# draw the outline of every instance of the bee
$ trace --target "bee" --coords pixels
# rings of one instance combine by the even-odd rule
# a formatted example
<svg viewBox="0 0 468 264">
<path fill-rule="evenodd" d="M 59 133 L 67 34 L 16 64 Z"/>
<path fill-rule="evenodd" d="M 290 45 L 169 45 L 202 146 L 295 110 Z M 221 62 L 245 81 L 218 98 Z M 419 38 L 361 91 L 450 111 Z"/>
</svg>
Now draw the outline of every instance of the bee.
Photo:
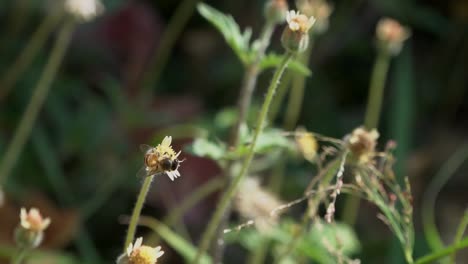
<svg viewBox="0 0 468 264">
<path fill-rule="evenodd" d="M 166 136 L 160 144 L 155 147 L 150 146 L 142 144 L 139 148 L 145 153 L 144 158 L 144 165 L 139 171 L 137 175 L 139 177 L 147 177 L 159 174 L 167 174 L 172 181 L 176 178 L 180 176 L 178 169 L 183 160 L 179 160 L 177 159 L 181 152 L 176 153 L 171 146 L 172 137 Z"/>
</svg>

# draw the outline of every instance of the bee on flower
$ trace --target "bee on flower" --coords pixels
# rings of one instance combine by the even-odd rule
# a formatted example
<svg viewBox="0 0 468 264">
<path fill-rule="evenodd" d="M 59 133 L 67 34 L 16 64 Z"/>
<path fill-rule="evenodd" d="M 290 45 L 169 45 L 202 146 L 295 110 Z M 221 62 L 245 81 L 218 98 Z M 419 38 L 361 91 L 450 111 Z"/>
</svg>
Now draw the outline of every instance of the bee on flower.
<svg viewBox="0 0 468 264">
<path fill-rule="evenodd" d="M 166 136 L 161 143 L 154 147 L 146 145 L 140 145 L 141 150 L 145 153 L 144 160 L 144 166 L 140 170 L 137 175 L 139 177 L 147 177 L 152 176 L 157 174 L 166 173 L 172 181 L 176 178 L 180 177 L 180 173 L 178 169 L 183 160 L 177 160 L 181 152 L 176 153 L 173 149 L 171 145 L 172 137 Z"/>
<path fill-rule="evenodd" d="M 281 41 L 285 49 L 291 52 L 302 52 L 306 50 L 309 44 L 309 31 L 315 22 L 315 17 L 309 17 L 293 10 L 291 10 L 286 13 L 286 20 L 288 25 L 283 32 L 281 39 Z"/>
<path fill-rule="evenodd" d="M 137 238 L 134 244 L 130 243 L 126 250 L 126 254 L 124 254 L 117 259 L 117 264 L 156 264 L 158 259 L 165 253 L 162 251 L 160 246 L 154 248 L 146 245 L 142 245 L 143 240 L 141 236 L 140 238 Z"/>
<path fill-rule="evenodd" d="M 20 215 L 20 224 L 16 230 L 15 235 L 16 241 L 18 245 L 27 248 L 35 248 L 40 245 L 43 239 L 44 234 L 44 230 L 49 226 L 51 222 L 50 218 L 43 218 L 39 210 L 35 208 L 31 208 L 28 212 L 25 208 L 21 208 Z"/>
</svg>

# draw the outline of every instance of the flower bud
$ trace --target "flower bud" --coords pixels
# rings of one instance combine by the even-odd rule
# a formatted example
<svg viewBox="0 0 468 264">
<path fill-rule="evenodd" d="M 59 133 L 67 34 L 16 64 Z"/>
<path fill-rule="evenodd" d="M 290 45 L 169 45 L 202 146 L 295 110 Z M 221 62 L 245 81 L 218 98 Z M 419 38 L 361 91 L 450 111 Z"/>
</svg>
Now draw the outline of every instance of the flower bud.
<svg viewBox="0 0 468 264">
<path fill-rule="evenodd" d="M 286 14 L 288 10 L 288 4 L 286 0 L 271 0 L 267 1 L 264 7 L 264 13 L 266 20 L 274 24 L 279 24 L 284 22 L 286 18 Z"/>
<path fill-rule="evenodd" d="M 29 213 L 22 207 L 20 215 L 20 225 L 16 228 L 15 233 L 15 240 L 18 246 L 25 248 L 35 248 L 39 246 L 43 239 L 44 235 L 44 231 L 50 224 L 50 219 L 48 218 L 43 219 L 39 211 L 35 208 L 30 209 Z"/>
<path fill-rule="evenodd" d="M 315 18 L 311 17 L 309 18 L 306 16 L 294 11 L 290 11 L 286 13 L 286 18 L 288 25 L 284 30 L 282 34 L 281 40 L 283 47 L 287 50 L 291 52 L 302 52 L 306 50 L 309 44 L 309 37 L 308 33 L 315 21 Z"/>
<path fill-rule="evenodd" d="M 404 41 L 409 38 L 411 34 L 409 28 L 403 27 L 400 23 L 395 20 L 388 18 L 383 18 L 378 22 L 376 30 L 376 36 L 380 47 L 386 51 L 393 55 L 397 55 L 401 50 Z"/>
</svg>

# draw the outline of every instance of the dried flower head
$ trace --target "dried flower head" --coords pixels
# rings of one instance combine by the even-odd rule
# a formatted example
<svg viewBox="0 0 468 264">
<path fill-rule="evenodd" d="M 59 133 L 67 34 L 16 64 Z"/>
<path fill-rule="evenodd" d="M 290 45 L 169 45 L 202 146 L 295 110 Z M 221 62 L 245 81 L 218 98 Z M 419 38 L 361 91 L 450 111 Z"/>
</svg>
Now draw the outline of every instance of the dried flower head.
<svg viewBox="0 0 468 264">
<path fill-rule="evenodd" d="M 275 24 L 283 23 L 285 21 L 287 10 L 288 12 L 288 4 L 286 0 L 270 0 L 266 2 L 264 9 L 265 18 L 269 21 Z"/>
<path fill-rule="evenodd" d="M 288 24 L 284 30 L 281 39 L 282 44 L 285 49 L 291 52 L 302 52 L 306 50 L 309 44 L 309 36 L 308 32 L 313 25 L 315 21 L 314 17 L 308 17 L 293 10 L 286 12 L 286 20 Z"/>
<path fill-rule="evenodd" d="M 277 208 L 281 206 L 282 202 L 271 193 L 262 188 L 258 180 L 252 177 L 247 177 L 242 183 L 235 197 L 235 207 L 242 216 L 254 220 L 256 228 L 261 232 L 268 232 L 277 221 L 277 215 L 272 213 Z"/>
<path fill-rule="evenodd" d="M 362 127 L 357 127 L 348 138 L 347 143 L 348 141 L 349 148 L 352 154 L 357 158 L 360 163 L 366 163 L 370 161 L 374 154 L 377 143 L 377 139 L 379 138 L 379 133 L 374 129 L 369 131 Z"/>
<path fill-rule="evenodd" d="M 389 52 L 394 55 L 398 54 L 401 50 L 404 41 L 410 37 L 411 33 L 409 29 L 403 26 L 395 20 L 390 18 L 382 18 L 377 25 L 376 32 L 376 36 L 379 42 L 382 46 L 385 49 Z"/>
<path fill-rule="evenodd" d="M 99 15 L 104 12 L 104 7 L 99 0 L 65 0 L 64 7 L 67 12 L 75 17 L 79 20 L 83 22 L 87 22 L 93 19 Z"/>
<path fill-rule="evenodd" d="M 130 243 L 126 250 L 126 255 L 121 256 L 117 261 L 118 264 L 128 263 L 129 264 L 153 264 L 157 263 L 157 259 L 161 257 L 165 253 L 162 251 L 160 246 L 154 248 L 149 246 L 142 245 L 143 240 L 141 236 L 140 238 L 137 238 L 134 244 Z"/>
<path fill-rule="evenodd" d="M 32 207 L 28 213 L 25 208 L 21 208 L 20 217 L 20 223 L 23 228 L 37 232 L 43 231 L 49 226 L 51 222 L 50 218 L 43 218 L 38 209 Z"/>
<path fill-rule="evenodd" d="M 316 20 L 314 27 L 314 32 L 318 33 L 322 33 L 328 29 L 329 19 L 330 14 L 333 10 L 333 6 L 323 0 L 296 0 L 296 5 L 300 11 L 304 14 L 309 17 L 314 17 Z"/>
<path fill-rule="evenodd" d="M 301 152 L 305 159 L 311 162 L 314 161 L 315 158 L 317 154 L 318 146 L 317 140 L 315 138 L 313 134 L 308 132 L 304 129 L 298 129 L 295 138 L 296 144 L 300 152 Z"/>
</svg>

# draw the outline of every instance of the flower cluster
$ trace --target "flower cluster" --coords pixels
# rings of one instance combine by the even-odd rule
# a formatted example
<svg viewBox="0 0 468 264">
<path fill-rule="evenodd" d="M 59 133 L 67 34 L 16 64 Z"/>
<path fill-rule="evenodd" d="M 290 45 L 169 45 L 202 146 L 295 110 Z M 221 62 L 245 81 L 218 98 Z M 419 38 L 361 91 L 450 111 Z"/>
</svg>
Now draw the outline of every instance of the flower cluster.
<svg viewBox="0 0 468 264">
<path fill-rule="evenodd" d="M 20 214 L 20 224 L 16 230 L 15 235 L 16 241 L 19 246 L 26 248 L 35 248 L 40 245 L 43 239 L 44 234 L 44 230 L 49 226 L 51 222 L 50 218 L 43 218 L 39 210 L 35 208 L 31 208 L 29 212 L 24 208 L 22 208 Z"/>
<path fill-rule="evenodd" d="M 140 238 L 136 239 L 134 244 L 130 243 L 126 250 L 126 254 L 124 254 L 117 259 L 117 264 L 153 264 L 157 263 L 158 258 L 159 258 L 165 253 L 162 251 L 160 246 L 154 248 L 146 245 L 142 245 L 143 240 L 141 236 Z"/>
<path fill-rule="evenodd" d="M 286 20 L 288 25 L 283 32 L 281 39 L 281 41 L 285 49 L 291 52 L 302 52 L 306 50 L 309 44 L 309 37 L 308 33 L 311 28 L 315 22 L 315 17 L 308 17 L 293 10 L 287 12 L 286 16 Z"/>
<path fill-rule="evenodd" d="M 393 19 L 387 18 L 383 18 L 378 22 L 376 30 L 376 36 L 382 48 L 383 48 L 391 54 L 396 56 L 400 52 L 404 41 L 409 38 L 411 34 L 409 29 L 401 25 L 400 23 Z"/>
</svg>

